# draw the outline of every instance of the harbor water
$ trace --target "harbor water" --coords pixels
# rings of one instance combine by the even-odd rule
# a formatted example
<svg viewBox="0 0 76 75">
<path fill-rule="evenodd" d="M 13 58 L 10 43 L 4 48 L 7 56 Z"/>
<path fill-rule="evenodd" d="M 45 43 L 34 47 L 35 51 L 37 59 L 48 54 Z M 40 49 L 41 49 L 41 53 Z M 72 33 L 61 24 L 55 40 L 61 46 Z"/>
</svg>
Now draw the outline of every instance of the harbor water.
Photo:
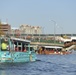
<svg viewBox="0 0 76 75">
<path fill-rule="evenodd" d="M 36 62 L 22 63 L 1 63 L 0 66 L 0 75 L 76 75 L 76 53 L 71 53 L 73 54 L 65 55 L 37 55 L 37 61 Z"/>
</svg>

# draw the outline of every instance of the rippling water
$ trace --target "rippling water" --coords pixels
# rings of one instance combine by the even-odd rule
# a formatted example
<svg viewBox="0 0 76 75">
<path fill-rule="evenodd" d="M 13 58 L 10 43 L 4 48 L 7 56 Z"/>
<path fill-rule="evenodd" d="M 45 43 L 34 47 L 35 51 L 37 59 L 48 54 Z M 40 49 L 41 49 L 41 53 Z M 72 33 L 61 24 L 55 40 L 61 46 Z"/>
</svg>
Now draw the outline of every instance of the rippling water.
<svg viewBox="0 0 76 75">
<path fill-rule="evenodd" d="M 0 75 L 76 75 L 76 54 L 70 54 L 68 55 L 37 55 L 38 61 L 34 62 L 24 63 L 14 63 L 4 64 L 0 64 Z"/>
</svg>

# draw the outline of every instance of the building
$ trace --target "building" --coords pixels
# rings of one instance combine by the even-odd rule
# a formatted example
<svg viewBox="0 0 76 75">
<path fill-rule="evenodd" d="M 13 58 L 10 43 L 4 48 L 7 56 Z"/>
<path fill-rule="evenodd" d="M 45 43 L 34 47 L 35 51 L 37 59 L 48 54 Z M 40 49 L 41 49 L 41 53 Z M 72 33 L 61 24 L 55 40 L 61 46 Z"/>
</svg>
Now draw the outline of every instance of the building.
<svg viewBox="0 0 76 75">
<path fill-rule="evenodd" d="M 19 29 L 20 30 L 22 34 L 42 34 L 42 27 L 38 26 L 34 26 L 26 25 L 21 25 Z"/>
<path fill-rule="evenodd" d="M 34 34 L 40 36 L 38 35 L 42 34 L 42 27 L 38 26 L 34 26 L 26 25 L 20 25 L 20 27 L 19 28 L 15 28 L 11 29 L 11 36 L 15 37 L 26 38 L 31 38 L 32 36 L 32 39 Z"/>
<path fill-rule="evenodd" d="M 0 32 L 4 34 L 10 34 L 11 29 L 11 25 L 7 24 L 9 23 L 4 23 L 0 22 Z"/>
</svg>

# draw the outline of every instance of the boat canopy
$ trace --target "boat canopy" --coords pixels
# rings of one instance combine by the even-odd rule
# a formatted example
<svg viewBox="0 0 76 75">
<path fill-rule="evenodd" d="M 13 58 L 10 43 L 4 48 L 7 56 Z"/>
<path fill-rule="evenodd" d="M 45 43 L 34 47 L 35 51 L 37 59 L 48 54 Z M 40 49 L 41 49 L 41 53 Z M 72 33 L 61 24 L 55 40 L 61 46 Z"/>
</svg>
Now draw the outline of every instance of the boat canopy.
<svg viewBox="0 0 76 75">
<path fill-rule="evenodd" d="M 28 40 L 19 38 L 15 38 L 11 37 L 11 40 L 21 41 L 22 42 L 26 42 L 30 43 L 32 41 Z"/>
</svg>

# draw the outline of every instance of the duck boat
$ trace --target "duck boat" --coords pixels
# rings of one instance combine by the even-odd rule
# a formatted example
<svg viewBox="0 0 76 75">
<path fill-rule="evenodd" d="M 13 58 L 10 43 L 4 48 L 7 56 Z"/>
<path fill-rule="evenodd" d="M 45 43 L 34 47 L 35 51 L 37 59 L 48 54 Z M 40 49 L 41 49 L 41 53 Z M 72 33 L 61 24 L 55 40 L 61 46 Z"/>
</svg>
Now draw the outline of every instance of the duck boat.
<svg viewBox="0 0 76 75">
<path fill-rule="evenodd" d="M 58 46 L 41 46 L 39 50 L 38 49 L 38 54 L 49 54 L 60 55 L 71 54 L 72 52 L 72 51 L 67 50 L 71 48 L 75 46 L 72 46 L 66 49 L 67 48 L 63 49 L 65 48 Z"/>
<path fill-rule="evenodd" d="M 17 38 L 12 38 L 14 37 L 9 38 L 5 37 L 0 37 L 0 60 L 1 64 L 3 62 L 27 62 L 36 61 L 36 57 L 37 59 L 36 54 L 34 50 L 30 45 L 30 43 L 31 41 L 23 39 Z M 7 47 L 6 49 L 3 49 L 3 46 L 2 48 L 3 44 L 1 43 L 5 43 L 6 45 L 4 45 L 4 48 L 7 44 Z"/>
</svg>

